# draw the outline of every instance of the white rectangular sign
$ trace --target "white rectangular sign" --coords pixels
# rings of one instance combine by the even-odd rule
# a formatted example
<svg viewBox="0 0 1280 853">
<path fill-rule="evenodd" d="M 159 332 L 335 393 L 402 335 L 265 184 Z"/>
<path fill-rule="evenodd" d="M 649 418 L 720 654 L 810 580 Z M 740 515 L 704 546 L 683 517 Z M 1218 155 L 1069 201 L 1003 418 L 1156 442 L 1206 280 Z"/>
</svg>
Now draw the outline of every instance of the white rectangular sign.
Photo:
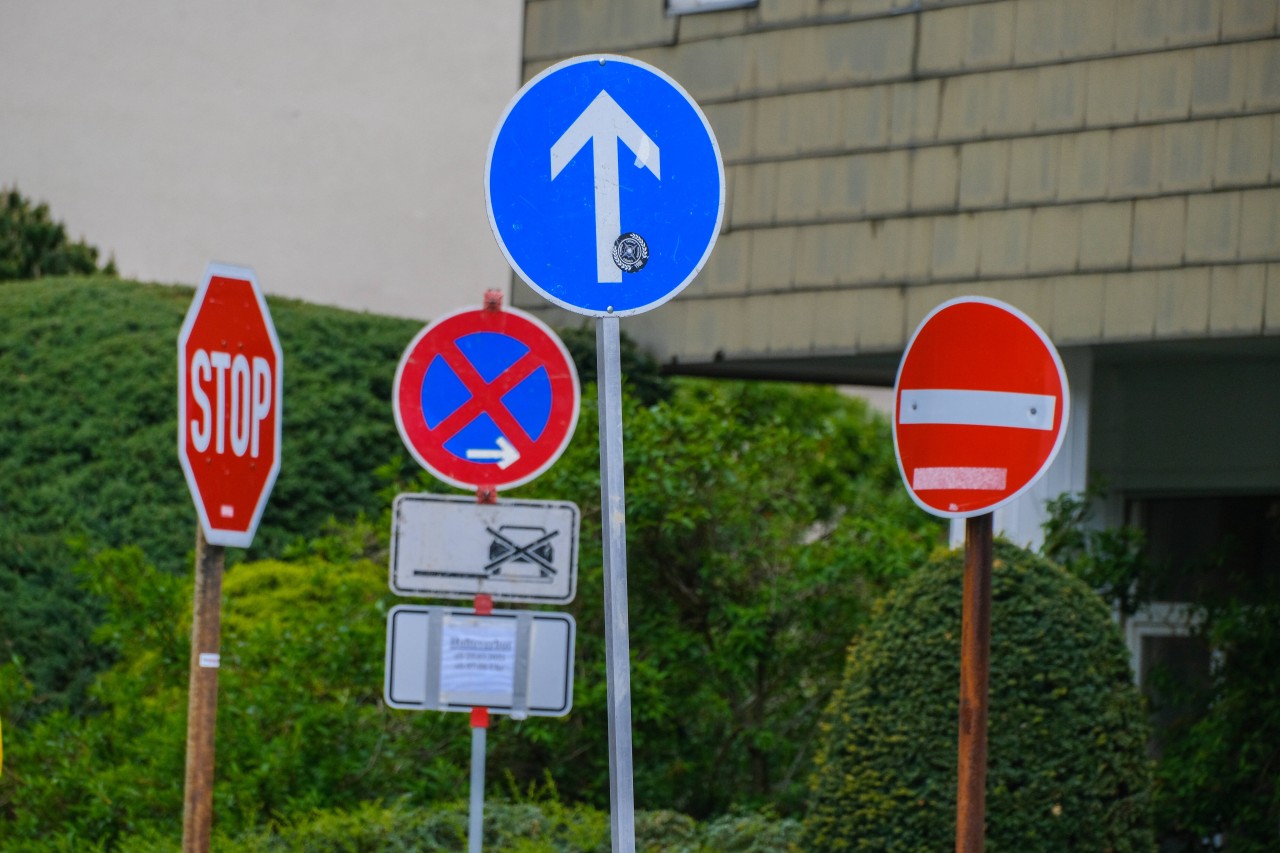
<svg viewBox="0 0 1280 853">
<path fill-rule="evenodd" d="M 573 664 L 576 624 L 569 614 L 528 611 L 497 610 L 483 615 L 468 609 L 403 605 L 393 608 L 388 615 L 384 698 L 390 707 L 419 710 L 468 711 L 475 706 L 521 718 L 525 716 L 564 716 L 572 706 Z"/>
<path fill-rule="evenodd" d="M 567 501 L 502 500 L 485 505 L 468 496 L 403 494 L 395 498 L 391 536 L 390 587 L 400 595 L 467 599 L 485 593 L 497 600 L 563 604 L 573 600 L 576 590 L 578 545 L 580 518 L 577 506 Z"/>
</svg>

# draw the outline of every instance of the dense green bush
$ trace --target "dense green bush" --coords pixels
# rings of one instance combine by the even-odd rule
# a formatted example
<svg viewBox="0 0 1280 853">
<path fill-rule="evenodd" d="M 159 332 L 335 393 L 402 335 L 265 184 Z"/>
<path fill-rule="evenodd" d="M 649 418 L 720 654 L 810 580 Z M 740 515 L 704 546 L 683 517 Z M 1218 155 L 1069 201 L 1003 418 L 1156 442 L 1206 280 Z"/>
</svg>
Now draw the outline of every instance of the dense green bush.
<svg viewBox="0 0 1280 853">
<path fill-rule="evenodd" d="M 627 397 L 624 418 L 632 707 L 636 760 L 636 803 L 675 810 L 700 818 L 723 813 L 733 805 L 774 807 L 785 816 L 803 811 L 816 731 L 813 720 L 838 684 L 847 640 L 861 625 L 876 597 L 920 563 L 938 539 L 939 526 L 912 503 L 900 486 L 886 422 L 857 401 L 826 388 L 684 379 L 675 383 L 670 399 L 649 407 Z M 527 779 L 550 767 L 560 788 L 601 807 L 608 804 L 605 699 L 599 478 L 596 401 L 590 388 L 574 441 L 559 464 L 521 492 L 525 496 L 574 500 L 582 511 L 582 569 L 573 612 L 578 623 L 575 711 L 551 733 L 497 741 L 498 759 Z"/>
<path fill-rule="evenodd" d="M 229 850 L 458 850 L 466 837 L 465 809 L 440 809 L 436 803 L 453 801 L 466 786 L 469 741 L 466 715 L 393 711 L 381 704 L 384 629 L 390 597 L 384 567 L 356 556 L 373 538 L 367 526 L 355 526 L 315 544 L 312 555 L 290 562 L 266 561 L 237 564 L 225 576 L 214 806 L 217 832 Z M 96 712 L 79 721 L 66 711 L 24 721 L 20 707 L 32 697 L 11 666 L 0 670 L 0 714 L 24 724 L 7 726 L 9 756 L 0 785 L 0 828 L 6 850 L 170 850 L 181 829 L 190 581 L 155 570 L 132 549 L 101 554 L 81 568 L 91 591 L 107 599 L 106 618 L 95 639 L 112 649 L 118 661 L 96 681 L 90 695 Z M 497 749 L 490 758 L 492 804 L 485 810 L 489 849 L 591 851 L 608 849 L 609 814 L 587 804 L 563 804 L 553 781 L 521 787 Z M 755 813 L 734 813 L 700 824 L 679 813 L 660 811 L 637 815 L 639 850 L 781 853 L 798 833 L 798 822 Z M 540 736 L 555 745 L 557 720 L 539 720 L 517 727 L 496 719 L 491 746 Z M 595 751 L 605 752 L 602 726 L 592 726 L 600 735 Z"/>
<path fill-rule="evenodd" d="M 994 563 L 986 838 L 991 851 L 1147 851 L 1154 847 L 1150 815 L 1150 766 L 1145 754 L 1149 731 L 1119 633 L 1098 596 L 1057 566 L 1006 543 L 997 543 Z M 802 847 L 807 850 L 943 850 L 953 845 L 956 784 L 957 707 L 963 554 L 952 552 L 935 560 L 896 589 L 881 606 L 863 636 L 851 647 L 843 685 L 829 712 Z"/>
<path fill-rule="evenodd" d="M 466 848 L 468 827 L 467 804 L 452 804 L 416 809 L 399 803 L 386 807 L 368 803 L 346 811 L 315 811 L 278 825 L 231 835 L 216 831 L 212 848 L 257 853 L 420 853 L 455 853 Z M 587 805 L 565 805 L 556 800 L 526 801 L 487 800 L 484 815 L 484 849 L 511 853 L 607 853 L 610 849 L 610 819 L 608 814 Z M 639 811 L 636 815 L 636 848 L 639 853 L 788 853 L 800 827 L 797 821 L 753 813 L 728 816 L 700 824 L 680 813 Z M 151 833 L 124 839 L 120 847 L 133 853 L 169 853 L 173 848 L 173 839 Z M 53 847 L 81 853 L 86 848 Z"/>
<path fill-rule="evenodd" d="M 147 831 L 148 822 L 174 820 L 181 774 L 194 513 L 175 455 L 176 336 L 192 291 L 89 280 L 42 280 L 0 288 L 0 397 L 14 402 L 0 411 L 0 566 L 0 661 L 0 701 L 12 761 L 0 783 L 0 832 L 56 833 L 73 846 Z M 629 580 L 637 805 L 704 817 L 770 804 L 784 817 L 802 808 L 815 737 L 812 721 L 839 681 L 846 638 L 858 629 L 876 596 L 923 559 L 939 530 L 901 491 L 884 420 L 833 389 L 661 379 L 637 353 L 625 385 Z M 286 358 L 284 464 L 253 550 L 228 552 L 216 810 L 224 830 L 247 829 L 365 800 L 454 798 L 466 765 L 465 717 L 386 710 L 380 702 L 390 497 L 399 488 L 440 491 L 440 484 L 406 464 L 388 404 L 395 363 L 419 324 L 272 299 L 270 303 Z M 579 429 L 562 460 L 537 481 L 505 496 L 574 500 L 583 512 L 578 599 L 568 608 L 578 620 L 574 713 L 563 719 L 496 720 L 490 743 L 491 774 L 510 772 L 520 785 L 547 774 L 572 801 L 605 809 L 608 799 L 596 395 L 586 386 Z M 337 578 L 349 575 L 359 594 L 354 600 Z M 336 514 L 333 536 L 319 534 Z"/>
<path fill-rule="evenodd" d="M 227 571 L 224 586 L 214 807 L 220 829 L 235 833 L 307 812 L 403 798 L 416 807 L 454 798 L 466 784 L 469 744 L 465 715 L 394 712 L 384 706 L 381 698 L 386 612 L 392 601 L 384 566 L 346 554 L 335 563 L 314 555 L 288 563 L 272 560 L 237 564 Z M 191 581 L 154 569 L 136 549 L 105 552 L 81 567 L 89 591 L 107 601 L 104 620 L 94 639 L 111 650 L 117 662 L 96 680 L 88 697 L 93 712 L 79 719 L 64 710 L 34 720 L 13 706 L 6 721 L 6 768 L 0 780 L 0 834 L 14 843 L 60 835 L 70 841 L 112 843 L 121 836 L 152 831 L 175 838 L 181 831 L 190 623 Z"/>
<path fill-rule="evenodd" d="M 84 242 L 70 240 L 62 223 L 53 220 L 46 203 L 34 204 L 14 188 L 0 188 L 0 281 L 34 279 L 44 276 L 89 275 L 99 272 L 116 275 L 114 261 L 110 259 L 103 269 L 98 269 L 98 249 Z"/>
<path fill-rule="evenodd" d="M 670 399 L 674 391 L 672 380 L 661 373 L 656 360 L 639 348 L 629 336 L 622 332 L 620 339 L 619 368 L 626 382 L 628 396 L 647 406 Z M 562 328 L 556 331 L 574 361 L 583 389 L 597 382 L 596 333 L 595 326 L 584 324 Z"/>
<path fill-rule="evenodd" d="M 1237 553 L 1243 543 L 1235 536 L 1224 536 L 1208 554 L 1179 554 L 1179 564 L 1156 563 L 1148 556 L 1142 531 L 1131 527 L 1100 529 L 1089 523 L 1091 506 L 1104 492 L 1097 488 L 1083 494 L 1065 494 L 1050 502 L 1044 553 L 1082 578 L 1127 616 L 1153 601 L 1166 600 L 1170 583 L 1181 584 L 1180 597 L 1190 597 L 1195 634 L 1216 656 L 1207 683 L 1191 683 L 1156 665 L 1146 675 L 1154 712 L 1172 700 L 1180 711 L 1154 733 L 1162 754 L 1155 771 L 1154 802 L 1157 835 L 1166 853 L 1222 849 L 1252 853 L 1280 849 L 1280 682 L 1274 662 L 1280 658 L 1280 575 L 1273 571 L 1249 571 L 1256 557 Z M 1280 508 L 1273 504 L 1254 518 L 1264 545 L 1260 550 L 1274 555 L 1280 542 Z"/>
<path fill-rule="evenodd" d="M 82 704 L 84 688 L 105 661 L 89 639 L 99 615 L 95 602 L 78 590 L 70 567 L 83 556 L 99 549 L 137 545 L 148 560 L 167 572 L 190 573 L 197 518 L 176 455 L 176 341 L 193 293 L 190 289 L 88 279 L 45 279 L 0 287 L 0 488 L 0 660 L 21 659 L 44 708 Z M 404 455 L 390 412 L 390 389 L 399 355 L 420 325 L 413 321 L 359 314 L 274 298 L 268 300 L 283 347 L 286 366 L 282 468 L 249 559 L 278 554 L 292 542 L 315 535 L 326 520 L 381 512 L 379 490 L 386 482 L 374 469 Z M 391 475 L 407 476 L 407 464 L 392 464 Z"/>
<path fill-rule="evenodd" d="M 1164 732 L 1165 746 L 1156 777 L 1158 827 L 1169 842 L 1167 849 L 1189 851 L 1222 849 L 1217 844 L 1224 838 L 1231 853 L 1266 853 L 1280 849 L 1280 692 L 1277 688 L 1276 662 L 1280 659 L 1280 599 L 1273 578 L 1271 595 L 1248 602 L 1240 600 L 1216 602 L 1203 608 L 1200 629 L 1220 660 L 1205 691 L 1195 698 L 1204 703 L 1204 714 Z"/>
</svg>

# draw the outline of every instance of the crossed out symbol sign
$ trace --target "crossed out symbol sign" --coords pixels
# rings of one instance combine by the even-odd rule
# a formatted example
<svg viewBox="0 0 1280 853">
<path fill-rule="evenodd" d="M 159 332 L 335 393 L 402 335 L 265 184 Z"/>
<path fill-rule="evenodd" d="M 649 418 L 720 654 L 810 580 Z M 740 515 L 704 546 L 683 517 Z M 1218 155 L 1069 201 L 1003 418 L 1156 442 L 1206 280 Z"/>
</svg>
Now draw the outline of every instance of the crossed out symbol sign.
<svg viewBox="0 0 1280 853">
<path fill-rule="evenodd" d="M 581 397 L 575 366 L 562 342 L 542 322 L 518 310 L 470 309 L 446 315 L 423 329 L 406 350 L 396 374 L 392 398 L 397 426 L 406 445 L 419 463 L 441 481 L 464 489 L 510 488 L 526 483 L 544 471 L 564 452 L 576 424 Z"/>
<path fill-rule="evenodd" d="M 558 529 L 548 533 L 545 529 L 520 527 L 516 528 L 504 527 L 496 529 L 487 526 L 485 530 L 495 538 L 490 549 L 490 561 L 485 567 L 486 573 L 491 576 L 501 573 L 503 565 L 520 562 L 536 565 L 540 578 L 550 578 L 556 574 L 556 569 L 552 562 L 551 540 L 559 534 Z M 521 544 L 517 543 L 513 537 L 515 529 L 536 537 L 531 541 Z"/>
</svg>

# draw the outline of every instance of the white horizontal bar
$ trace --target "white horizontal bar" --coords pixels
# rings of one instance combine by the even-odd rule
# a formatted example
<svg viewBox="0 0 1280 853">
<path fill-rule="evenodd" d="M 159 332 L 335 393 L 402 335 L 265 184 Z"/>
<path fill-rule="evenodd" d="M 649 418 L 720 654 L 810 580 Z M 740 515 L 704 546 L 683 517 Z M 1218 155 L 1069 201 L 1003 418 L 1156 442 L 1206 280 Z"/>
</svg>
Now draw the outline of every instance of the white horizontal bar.
<svg viewBox="0 0 1280 853">
<path fill-rule="evenodd" d="M 1007 469 L 988 467 L 918 467 L 913 472 L 912 487 L 915 491 L 938 490 L 1002 490 L 1006 489 Z"/>
<path fill-rule="evenodd" d="M 1054 396 L 1007 392 L 946 389 L 902 389 L 898 418 L 900 424 L 952 424 L 1049 430 L 1053 428 L 1056 400 Z"/>
</svg>

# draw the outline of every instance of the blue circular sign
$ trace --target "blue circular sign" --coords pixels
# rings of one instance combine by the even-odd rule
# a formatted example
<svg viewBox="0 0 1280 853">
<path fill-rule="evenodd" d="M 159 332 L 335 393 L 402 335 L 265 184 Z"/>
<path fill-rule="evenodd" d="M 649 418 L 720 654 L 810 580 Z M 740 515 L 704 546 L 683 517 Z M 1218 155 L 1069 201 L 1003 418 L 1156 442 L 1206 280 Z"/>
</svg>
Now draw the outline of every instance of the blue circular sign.
<svg viewBox="0 0 1280 853">
<path fill-rule="evenodd" d="M 485 179 L 490 223 L 498 243 L 517 274 L 548 300 L 573 312 L 593 316 L 622 316 L 644 312 L 664 303 L 689 284 L 704 265 L 718 236 L 724 213 L 724 170 L 716 138 L 698 105 L 675 81 L 654 67 L 623 56 L 597 55 L 573 58 L 552 66 L 528 82 L 510 103 L 491 140 Z"/>
</svg>

